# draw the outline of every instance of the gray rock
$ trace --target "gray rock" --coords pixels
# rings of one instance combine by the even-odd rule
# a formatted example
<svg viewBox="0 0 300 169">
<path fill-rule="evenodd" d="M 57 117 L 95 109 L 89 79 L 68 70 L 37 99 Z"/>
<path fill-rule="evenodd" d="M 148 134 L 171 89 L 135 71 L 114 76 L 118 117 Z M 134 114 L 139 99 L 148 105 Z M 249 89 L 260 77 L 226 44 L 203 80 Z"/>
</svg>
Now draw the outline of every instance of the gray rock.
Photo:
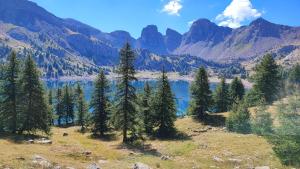
<svg viewBox="0 0 300 169">
<path fill-rule="evenodd" d="M 51 168 L 52 166 L 52 165 L 48 160 L 43 157 L 39 155 L 34 155 L 32 161 L 33 164 L 39 166 L 43 168 Z"/>
<path fill-rule="evenodd" d="M 241 163 L 243 161 L 241 159 L 231 158 L 229 158 L 228 161 L 235 163 Z"/>
<path fill-rule="evenodd" d="M 136 163 L 135 163 L 132 169 L 152 169 L 152 168 L 145 164 L 138 162 Z"/>
<path fill-rule="evenodd" d="M 171 157 L 166 155 L 162 155 L 164 156 L 161 156 L 161 160 L 171 160 Z"/>
<path fill-rule="evenodd" d="M 255 167 L 255 169 L 270 169 L 270 167 L 268 166 L 257 166 L 259 167 Z"/>
<path fill-rule="evenodd" d="M 213 159 L 214 161 L 219 162 L 224 162 L 224 160 L 216 156 L 214 156 Z"/>
<path fill-rule="evenodd" d="M 52 144 L 52 140 L 47 139 L 43 138 L 41 140 L 37 140 L 36 143 L 39 144 Z"/>
<path fill-rule="evenodd" d="M 91 163 L 93 164 L 88 165 L 86 169 L 102 169 L 95 163 Z"/>
<path fill-rule="evenodd" d="M 34 140 L 30 139 L 25 142 L 29 144 L 34 144 Z"/>
</svg>

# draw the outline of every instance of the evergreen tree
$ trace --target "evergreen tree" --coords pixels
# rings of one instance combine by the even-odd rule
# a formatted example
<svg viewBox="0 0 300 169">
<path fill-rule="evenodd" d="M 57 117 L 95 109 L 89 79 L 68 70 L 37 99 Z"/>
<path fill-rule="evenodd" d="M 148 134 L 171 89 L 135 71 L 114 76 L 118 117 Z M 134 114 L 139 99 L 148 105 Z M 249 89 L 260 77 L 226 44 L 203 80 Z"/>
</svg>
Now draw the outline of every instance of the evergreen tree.
<svg viewBox="0 0 300 169">
<path fill-rule="evenodd" d="M 24 68 L 21 80 L 22 84 L 22 97 L 20 98 L 21 102 L 20 106 L 21 114 L 23 122 L 21 123 L 22 127 L 21 131 L 34 132 L 37 130 L 41 130 L 48 133 L 50 129 L 49 124 L 49 117 L 50 119 L 49 111 L 49 107 L 47 103 L 43 86 L 40 80 L 40 73 L 32 57 L 28 56 L 25 62 L 25 68 Z"/>
<path fill-rule="evenodd" d="M 65 118 L 64 110 L 63 95 L 62 91 L 59 87 L 57 90 L 56 97 L 56 103 L 55 107 L 56 111 L 56 115 L 58 116 L 58 123 L 59 127 L 61 125 L 61 121 L 64 116 Z"/>
<path fill-rule="evenodd" d="M 271 114 L 265 110 L 267 109 L 264 101 L 261 101 L 261 102 L 257 109 L 256 107 L 256 112 L 254 117 L 252 120 L 251 127 L 252 125 L 252 131 L 257 134 L 260 135 L 265 136 L 263 135 L 268 135 L 272 133 L 273 133 L 273 128 L 272 130 L 273 125 L 273 121 L 271 117 Z"/>
<path fill-rule="evenodd" d="M 285 86 L 286 87 L 284 91 L 288 92 L 288 94 L 293 94 L 298 91 L 299 91 L 300 87 L 300 66 L 299 64 L 295 64 L 297 65 L 294 65 L 288 73 L 288 77 L 287 81 L 288 82 L 284 81 L 286 83 Z"/>
<path fill-rule="evenodd" d="M 116 111 L 114 112 L 113 119 L 115 127 L 119 128 L 123 130 L 123 142 L 127 142 L 131 140 L 128 139 L 128 131 L 130 131 L 131 139 L 134 139 L 137 135 L 138 130 L 137 113 L 136 107 L 137 101 L 136 90 L 134 86 L 130 83 L 137 80 L 135 76 L 134 62 L 135 58 L 134 53 L 131 48 L 129 43 L 126 43 L 124 47 L 120 50 L 120 62 L 119 67 L 117 72 L 120 76 L 118 80 L 116 98 Z"/>
<path fill-rule="evenodd" d="M 275 129 L 275 133 L 271 136 L 273 137 L 269 137 L 269 141 L 273 143 L 273 149 L 277 156 L 279 157 L 283 164 L 298 167 L 300 167 L 300 116 L 299 111 L 300 107 L 299 96 L 295 95 L 294 96 L 290 96 L 287 103 L 286 104 L 281 102 L 278 106 L 278 113 L 279 117 L 278 120 L 279 124 Z"/>
<path fill-rule="evenodd" d="M 230 103 L 230 99 L 229 94 L 228 87 L 224 78 L 222 78 L 220 84 L 218 84 L 218 85 L 213 96 L 214 100 L 214 101 L 216 112 L 224 112 L 228 111 L 228 108 Z"/>
<path fill-rule="evenodd" d="M 51 88 L 48 92 L 48 101 L 49 109 L 50 113 L 49 111 L 50 117 L 50 121 L 49 121 L 51 126 L 52 125 L 54 124 L 54 120 L 53 107 L 53 99 L 52 92 Z"/>
<path fill-rule="evenodd" d="M 64 88 L 64 95 L 63 100 L 64 106 L 65 118 L 66 126 L 71 118 L 71 123 L 74 123 L 74 104 L 72 92 L 68 85 L 67 84 Z"/>
<path fill-rule="evenodd" d="M 148 82 L 146 82 L 144 88 L 144 90 L 142 96 L 141 104 L 141 108 L 143 119 L 143 120 L 145 131 L 148 134 L 152 134 L 153 130 L 154 119 L 153 118 L 153 113 L 151 109 L 151 105 L 152 97 L 151 88 Z"/>
<path fill-rule="evenodd" d="M 164 70 L 163 70 L 161 78 L 158 83 L 158 90 L 156 93 L 153 104 L 155 118 L 157 127 L 158 127 L 157 133 L 159 137 L 166 137 L 170 136 L 175 133 L 174 132 L 175 130 L 174 126 L 174 122 L 176 119 L 176 108 L 174 96 L 171 90 L 171 88 L 166 74 Z"/>
<path fill-rule="evenodd" d="M 251 129 L 250 120 L 250 112 L 249 114 L 247 103 L 246 104 L 244 100 L 240 101 L 236 101 L 236 103 L 234 103 L 233 107 L 226 121 L 226 126 L 229 131 L 231 131 L 241 133 L 250 133 Z"/>
<path fill-rule="evenodd" d="M 270 54 L 266 54 L 263 58 L 261 62 L 256 66 L 255 70 L 255 74 L 253 78 L 254 83 L 253 90 L 255 90 L 257 94 L 258 93 L 260 98 L 265 99 L 266 103 L 270 103 L 274 101 L 275 100 L 278 93 L 278 90 L 280 86 L 279 83 L 280 80 L 278 67 L 274 60 Z"/>
<path fill-rule="evenodd" d="M 88 112 L 87 108 L 87 104 L 84 97 L 84 93 L 79 83 L 77 86 L 76 95 L 79 97 L 76 99 L 77 103 L 76 105 L 77 109 L 77 122 L 81 127 L 81 131 L 83 132 L 87 122 L 87 110 Z"/>
<path fill-rule="evenodd" d="M 191 101 L 190 105 L 189 110 L 191 114 L 196 116 L 199 119 L 203 119 L 205 115 L 205 112 L 208 111 L 209 107 L 210 107 L 212 102 L 212 98 L 209 84 L 208 77 L 207 73 L 204 67 L 201 67 L 198 71 L 196 75 L 195 80 L 192 84 L 191 87 Z"/>
<path fill-rule="evenodd" d="M 289 73 L 289 81 L 294 84 L 299 85 L 300 85 L 300 66 L 299 64 L 295 64 L 297 65 L 293 66 Z"/>
<path fill-rule="evenodd" d="M 17 105 L 18 107 L 18 99 L 19 93 L 18 89 L 19 67 L 19 63 L 16 56 L 15 52 L 12 52 L 8 58 L 8 63 L 4 67 L 2 78 L 1 95 L 1 112 L 3 123 L 7 128 L 10 131 L 14 133 L 16 132 L 19 126 L 18 125 L 18 110 Z"/>
<path fill-rule="evenodd" d="M 232 80 L 232 81 L 230 85 L 229 90 L 231 105 L 233 105 L 234 101 L 238 99 L 238 100 L 242 100 L 245 93 L 245 89 L 243 84 L 241 80 L 242 79 L 240 79 L 236 77 Z"/>
<path fill-rule="evenodd" d="M 109 106 L 109 100 L 108 96 L 109 90 L 109 83 L 105 76 L 105 74 L 103 70 L 101 70 L 98 75 L 96 80 L 94 83 L 94 89 L 91 101 L 90 106 L 93 110 L 93 118 L 94 126 L 93 131 L 94 135 L 97 135 L 97 133 L 100 133 L 100 136 L 104 136 L 104 133 L 108 131 L 108 118 L 110 113 Z"/>
</svg>

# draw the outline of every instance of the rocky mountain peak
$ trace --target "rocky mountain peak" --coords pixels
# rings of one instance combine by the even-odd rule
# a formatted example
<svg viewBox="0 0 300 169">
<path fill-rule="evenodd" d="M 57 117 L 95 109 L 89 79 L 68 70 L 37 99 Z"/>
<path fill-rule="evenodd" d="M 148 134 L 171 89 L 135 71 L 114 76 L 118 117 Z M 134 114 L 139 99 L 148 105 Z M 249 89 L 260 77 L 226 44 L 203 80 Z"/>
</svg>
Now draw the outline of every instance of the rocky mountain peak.
<svg viewBox="0 0 300 169">
<path fill-rule="evenodd" d="M 163 35 L 159 32 L 158 33 L 158 29 L 156 25 L 147 25 L 142 31 L 141 36 L 138 40 L 137 46 L 138 48 L 147 49 L 152 52 L 155 52 L 159 54 L 166 54 L 167 52 L 165 47 Z"/>
<path fill-rule="evenodd" d="M 182 35 L 176 31 L 172 29 L 168 28 L 167 27 L 165 38 L 165 42 L 168 52 L 171 52 L 175 50 L 181 43 L 182 39 Z"/>
</svg>

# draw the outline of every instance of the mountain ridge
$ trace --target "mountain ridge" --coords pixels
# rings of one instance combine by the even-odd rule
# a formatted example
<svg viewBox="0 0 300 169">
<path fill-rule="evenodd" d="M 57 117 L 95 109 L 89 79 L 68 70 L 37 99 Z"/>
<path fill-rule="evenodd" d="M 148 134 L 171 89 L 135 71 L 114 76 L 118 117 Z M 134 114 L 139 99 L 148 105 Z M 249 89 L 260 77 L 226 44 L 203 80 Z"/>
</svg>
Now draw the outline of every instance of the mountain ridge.
<svg viewBox="0 0 300 169">
<path fill-rule="evenodd" d="M 181 60 L 189 60 L 189 64 L 182 64 L 187 67 L 185 71 L 201 65 L 206 66 L 203 61 L 212 61 L 221 64 L 235 63 L 241 60 L 249 61 L 259 57 L 267 52 L 274 52 L 274 56 L 278 56 L 279 52 L 287 54 L 286 58 L 292 58 L 298 61 L 300 60 L 299 52 L 300 44 L 300 27 L 294 27 L 277 24 L 272 23 L 262 18 L 258 18 L 248 25 L 235 29 L 219 26 L 207 19 L 202 18 L 195 21 L 187 32 L 181 34 L 169 27 L 164 34 L 158 31 L 157 25 L 148 25 L 141 32 L 141 36 L 136 39 L 131 36 L 129 32 L 122 30 L 118 30 L 108 33 L 102 31 L 79 21 L 69 18 L 65 19 L 57 17 L 33 2 L 26 0 L 0 0 L 0 46 L 7 47 L 21 51 L 25 48 L 32 53 L 36 52 L 46 58 L 40 66 L 47 72 L 53 69 L 54 72 L 66 75 L 76 74 L 75 67 L 80 67 L 83 73 L 87 68 L 91 73 L 99 66 L 115 66 L 118 62 L 118 52 L 125 42 L 129 42 L 137 52 L 137 61 L 139 69 L 152 69 L 155 65 L 164 63 L 171 66 L 170 71 L 184 70 L 176 65 Z M 196 64 L 198 60 L 203 64 Z M 59 63 L 57 67 L 54 62 Z M 295 46 L 289 49 L 288 46 Z M 283 52 L 286 49 L 290 50 Z"/>
</svg>

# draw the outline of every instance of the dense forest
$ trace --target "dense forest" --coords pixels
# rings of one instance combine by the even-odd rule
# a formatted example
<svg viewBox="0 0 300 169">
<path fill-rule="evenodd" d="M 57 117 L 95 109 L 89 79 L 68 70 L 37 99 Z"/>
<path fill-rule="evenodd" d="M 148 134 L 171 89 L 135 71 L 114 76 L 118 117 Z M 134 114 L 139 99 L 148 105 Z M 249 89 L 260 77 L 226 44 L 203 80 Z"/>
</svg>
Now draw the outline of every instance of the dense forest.
<svg viewBox="0 0 300 169">
<path fill-rule="evenodd" d="M 26 56 L 23 62 L 13 51 L 9 56 L 6 62 L 1 66 L 0 85 L 0 132 L 23 134 L 34 134 L 41 131 L 47 134 L 51 134 L 51 126 L 71 126 L 76 125 L 80 126 L 80 133 L 91 129 L 93 137 L 104 137 L 112 131 L 118 131 L 122 133 L 124 144 L 133 144 L 141 142 L 148 138 L 159 138 L 168 139 L 181 136 L 173 124 L 176 120 L 176 103 L 165 68 L 161 68 L 161 75 L 155 88 L 146 83 L 143 92 L 138 93 L 131 82 L 139 80 L 135 77 L 135 52 L 127 42 L 120 51 L 120 62 L 116 71 L 118 75 L 116 92 L 112 92 L 104 70 L 100 69 L 94 84 L 94 88 L 91 100 L 89 104 L 85 99 L 83 90 L 79 83 L 74 87 L 66 85 L 53 91 L 45 89 L 41 78 L 41 74 L 32 56 Z M 246 134 L 253 133 L 264 137 L 273 144 L 273 149 L 284 165 L 300 166 L 300 116 L 299 112 L 300 106 L 299 94 L 300 80 L 300 65 L 296 65 L 288 70 L 281 68 L 270 55 L 265 55 L 255 69 L 254 75 L 250 77 L 254 87 L 247 92 L 240 78 L 235 77 L 229 85 L 223 76 L 215 91 L 210 91 L 208 73 L 204 67 L 200 67 L 197 71 L 191 86 L 191 99 L 187 115 L 192 117 L 199 122 L 212 123 L 211 114 L 230 111 L 225 125 L 228 131 Z M 278 107 L 279 117 L 279 125 L 275 125 L 266 107 L 276 101 L 279 101 Z M 252 107 L 257 107 L 256 112 L 253 116 L 248 110 Z M 281 100 L 288 98 L 285 102 Z"/>
</svg>

